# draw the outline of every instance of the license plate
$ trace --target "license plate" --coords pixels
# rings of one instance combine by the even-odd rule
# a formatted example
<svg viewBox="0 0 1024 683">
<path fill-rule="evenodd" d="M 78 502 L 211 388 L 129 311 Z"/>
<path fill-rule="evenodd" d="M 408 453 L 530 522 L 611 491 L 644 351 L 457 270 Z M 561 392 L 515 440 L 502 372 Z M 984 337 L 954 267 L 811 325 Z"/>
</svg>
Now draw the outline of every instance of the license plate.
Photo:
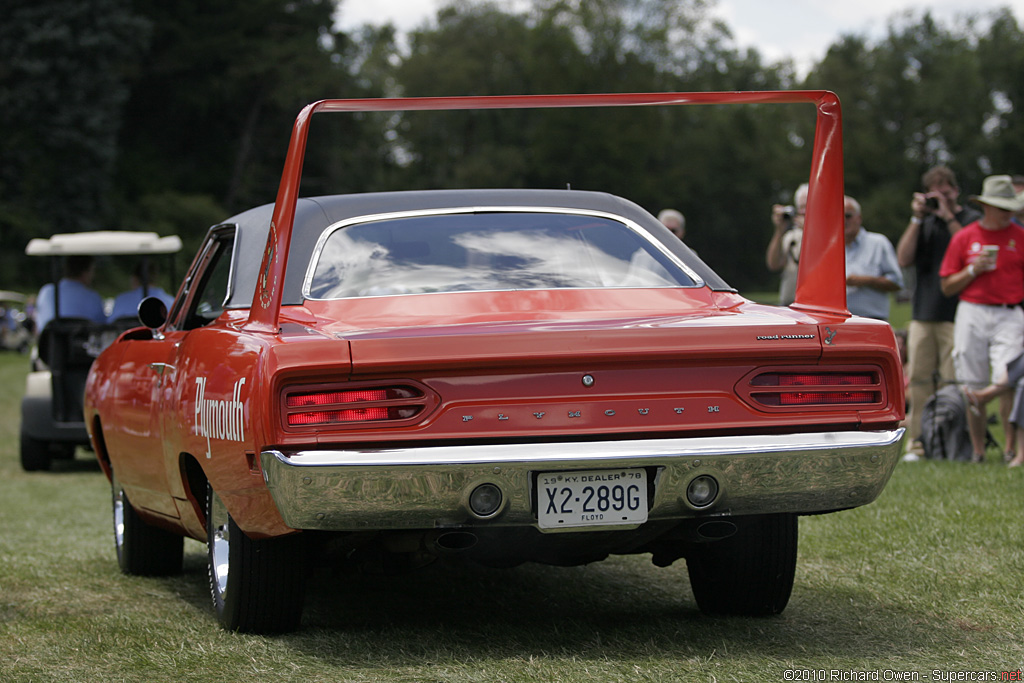
<svg viewBox="0 0 1024 683">
<path fill-rule="evenodd" d="M 591 526 L 622 525 L 636 525 L 647 521 L 647 472 L 641 468 L 632 469 L 550 472 L 539 473 L 537 479 L 538 522 L 540 528 L 545 529 Z"/>
</svg>

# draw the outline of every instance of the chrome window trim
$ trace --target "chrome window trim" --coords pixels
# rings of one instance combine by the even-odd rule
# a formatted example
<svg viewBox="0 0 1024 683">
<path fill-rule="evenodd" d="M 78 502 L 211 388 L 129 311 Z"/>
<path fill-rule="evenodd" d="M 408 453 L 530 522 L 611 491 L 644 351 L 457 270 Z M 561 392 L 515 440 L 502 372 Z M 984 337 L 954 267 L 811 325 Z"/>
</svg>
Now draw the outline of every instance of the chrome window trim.
<svg viewBox="0 0 1024 683">
<path fill-rule="evenodd" d="M 325 228 L 318 239 L 308 264 L 302 287 L 302 296 L 304 300 L 321 301 L 380 298 L 386 296 L 399 296 L 394 294 L 322 299 L 310 296 L 312 280 L 326 242 L 336 231 L 359 224 L 401 219 L 459 214 L 460 215 L 484 213 L 541 213 L 585 216 L 605 219 L 620 223 L 652 245 L 694 281 L 693 285 L 664 286 L 660 287 L 608 287 L 599 289 L 650 289 L 701 288 L 705 286 L 703 279 L 686 264 L 669 250 L 648 231 L 636 222 L 616 214 L 596 210 L 543 206 L 497 206 L 454 207 L 379 213 L 345 219 L 332 224 Z M 439 292 L 446 294 L 453 294 L 510 291 L 506 289 L 491 290 L 474 290 L 470 292 Z M 539 288 L 544 289 L 595 289 L 594 288 Z M 401 296 L 420 296 L 424 293 L 400 294 Z"/>
<path fill-rule="evenodd" d="M 221 223 L 211 229 L 211 231 L 226 232 L 230 232 L 231 252 L 229 267 L 227 287 L 224 299 L 221 305 L 223 310 L 228 310 L 247 309 L 251 307 L 251 301 L 249 305 L 228 305 L 234 296 L 239 254 L 238 244 L 240 235 L 239 223 Z M 216 236 L 213 241 L 219 240 L 219 236 Z"/>
<path fill-rule="evenodd" d="M 197 281 L 206 271 L 203 267 L 208 262 L 210 250 L 217 248 L 218 243 L 231 241 L 231 254 L 226 292 L 221 310 L 247 309 L 251 306 L 226 306 L 232 297 L 235 288 L 236 262 L 238 256 L 239 224 L 230 222 L 226 222 L 211 226 L 199 247 L 196 257 L 185 273 L 182 283 L 180 295 L 175 297 L 168 312 L 167 323 L 155 335 L 156 340 L 165 338 L 164 330 L 183 330 L 185 311 L 194 292 Z M 230 233 L 230 240 L 225 236 Z"/>
<path fill-rule="evenodd" d="M 229 263 L 229 268 L 227 286 L 225 296 L 222 305 L 222 310 L 229 310 L 228 304 L 234 296 L 237 261 L 239 254 L 238 244 L 239 234 L 238 224 L 226 224 L 231 226 L 231 253 Z"/>
</svg>

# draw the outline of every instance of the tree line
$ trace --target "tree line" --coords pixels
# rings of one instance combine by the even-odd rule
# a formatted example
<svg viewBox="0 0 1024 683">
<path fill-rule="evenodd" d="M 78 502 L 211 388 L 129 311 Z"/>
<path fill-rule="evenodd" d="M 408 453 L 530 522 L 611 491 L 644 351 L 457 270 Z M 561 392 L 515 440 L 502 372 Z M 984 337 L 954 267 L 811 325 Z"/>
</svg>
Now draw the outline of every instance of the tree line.
<svg viewBox="0 0 1024 683">
<path fill-rule="evenodd" d="M 1015 109 L 1024 105 L 1024 36 L 1010 9 L 965 16 L 946 24 L 924 11 L 892 16 L 883 38 L 842 34 L 804 76 L 788 61 L 768 62 L 756 50 L 737 48 L 728 27 L 710 16 L 710 0 L 534 0 L 525 10 L 478 0 L 456 0 L 404 37 L 386 23 L 343 33 L 334 21 L 345 6 L 329 0 L 194 0 L 9 0 L 10 9 L 0 31 L 0 286 L 28 290 L 40 285 L 45 271 L 22 256 L 30 237 L 93 229 L 138 229 L 177 234 L 194 246 L 209 226 L 240 210 L 273 201 L 293 118 L 305 103 L 323 98 L 725 90 L 824 89 L 836 91 L 843 105 L 846 187 L 864 206 L 865 226 L 897 240 L 924 169 L 941 162 L 955 169 L 966 194 L 977 193 L 984 175 L 1024 171 L 1024 127 Z M 772 289 L 776 279 L 764 266 L 771 203 L 788 203 L 794 187 L 807 180 L 814 115 L 806 105 L 758 105 L 750 107 L 693 107 L 333 116 L 315 118 L 302 190 L 314 194 L 412 188 L 487 187 L 569 187 L 614 192 L 653 211 L 673 206 L 687 215 L 687 241 L 729 282 L 743 289 Z"/>
</svg>

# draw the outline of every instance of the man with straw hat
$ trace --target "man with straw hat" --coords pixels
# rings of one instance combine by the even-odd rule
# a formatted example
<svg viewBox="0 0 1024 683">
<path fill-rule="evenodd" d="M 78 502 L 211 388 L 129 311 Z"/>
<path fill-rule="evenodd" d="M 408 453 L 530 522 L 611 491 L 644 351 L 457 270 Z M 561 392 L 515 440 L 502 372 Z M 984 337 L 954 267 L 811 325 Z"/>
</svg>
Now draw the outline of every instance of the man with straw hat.
<svg viewBox="0 0 1024 683">
<path fill-rule="evenodd" d="M 1012 221 L 1014 213 L 1024 208 L 1024 197 L 1017 197 L 1010 175 L 996 175 L 984 179 L 982 194 L 970 197 L 984 210 L 982 218 L 966 226 L 952 237 L 940 268 L 941 288 L 945 296 L 960 295 L 955 318 L 953 357 L 957 380 L 966 389 L 974 391 L 992 383 L 1006 384 L 1006 364 L 1020 353 L 1024 339 L 1024 310 L 1020 307 L 1024 297 L 1024 229 Z M 984 460 L 986 417 L 983 410 L 968 412 L 968 421 L 975 462 Z M 1000 409 L 1005 427 L 1010 406 L 1005 400 Z"/>
</svg>

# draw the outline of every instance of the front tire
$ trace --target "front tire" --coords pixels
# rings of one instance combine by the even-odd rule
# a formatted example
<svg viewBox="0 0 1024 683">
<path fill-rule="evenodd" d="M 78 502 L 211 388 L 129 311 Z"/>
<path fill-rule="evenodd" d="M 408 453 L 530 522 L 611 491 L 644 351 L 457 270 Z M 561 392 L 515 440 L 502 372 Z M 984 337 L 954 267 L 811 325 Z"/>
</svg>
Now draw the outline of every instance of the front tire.
<svg viewBox="0 0 1024 683">
<path fill-rule="evenodd" d="M 161 528 L 150 525 L 141 518 L 130 503 L 123 489 L 115 477 L 112 483 L 112 493 L 114 533 L 118 562 L 122 572 L 126 574 L 146 576 L 165 576 L 182 572 L 184 541 L 183 537 Z"/>
<path fill-rule="evenodd" d="M 35 471 L 45 471 L 50 469 L 52 458 L 48 442 L 37 439 L 21 431 L 19 445 L 20 459 L 23 470 L 28 472 Z"/>
<path fill-rule="evenodd" d="M 208 486 L 207 499 L 208 573 L 212 600 L 219 623 L 227 630 L 254 633 L 276 633 L 294 630 L 300 625 L 305 589 L 304 538 L 300 535 L 269 539 L 253 540 L 244 534 L 230 515 L 218 495 Z"/>
<path fill-rule="evenodd" d="M 694 596 L 701 611 L 710 614 L 749 616 L 767 616 L 781 613 L 788 603 L 794 580 L 797 555 L 798 529 L 797 516 L 790 514 L 776 514 L 737 519 L 737 533 L 730 537 L 710 544 L 687 556 L 687 567 Z"/>
</svg>

